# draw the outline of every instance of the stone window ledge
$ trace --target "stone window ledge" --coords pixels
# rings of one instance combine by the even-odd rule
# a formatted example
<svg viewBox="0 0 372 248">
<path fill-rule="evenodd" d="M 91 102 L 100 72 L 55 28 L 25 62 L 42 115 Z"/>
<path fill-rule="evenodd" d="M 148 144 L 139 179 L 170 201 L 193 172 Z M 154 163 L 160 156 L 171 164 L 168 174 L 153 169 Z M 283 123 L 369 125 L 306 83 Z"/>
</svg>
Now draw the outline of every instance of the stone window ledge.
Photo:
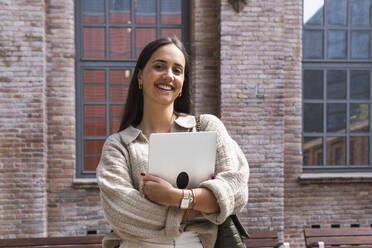
<svg viewBox="0 0 372 248">
<path fill-rule="evenodd" d="M 98 189 L 97 179 L 95 178 L 74 178 L 72 184 L 73 188 L 80 189 Z"/>
<path fill-rule="evenodd" d="M 303 173 L 298 176 L 298 181 L 299 179 L 300 183 L 306 184 L 313 183 L 351 183 L 368 182 L 372 182 L 372 172 L 361 172 L 357 173 L 351 172 L 336 172 L 334 173 Z"/>
</svg>

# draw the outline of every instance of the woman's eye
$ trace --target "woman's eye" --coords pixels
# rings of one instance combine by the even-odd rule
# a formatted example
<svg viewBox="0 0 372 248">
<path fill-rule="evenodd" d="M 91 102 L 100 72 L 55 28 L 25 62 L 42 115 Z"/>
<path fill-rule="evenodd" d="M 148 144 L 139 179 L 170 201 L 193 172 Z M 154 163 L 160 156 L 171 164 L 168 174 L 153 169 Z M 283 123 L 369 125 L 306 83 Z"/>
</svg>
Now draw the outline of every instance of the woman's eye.
<svg viewBox="0 0 372 248">
<path fill-rule="evenodd" d="M 174 69 L 174 73 L 178 75 L 181 74 L 182 74 L 182 70 L 180 69 Z"/>
<path fill-rule="evenodd" d="M 161 70 L 165 67 L 162 65 L 156 65 L 153 67 L 157 70 Z"/>
</svg>

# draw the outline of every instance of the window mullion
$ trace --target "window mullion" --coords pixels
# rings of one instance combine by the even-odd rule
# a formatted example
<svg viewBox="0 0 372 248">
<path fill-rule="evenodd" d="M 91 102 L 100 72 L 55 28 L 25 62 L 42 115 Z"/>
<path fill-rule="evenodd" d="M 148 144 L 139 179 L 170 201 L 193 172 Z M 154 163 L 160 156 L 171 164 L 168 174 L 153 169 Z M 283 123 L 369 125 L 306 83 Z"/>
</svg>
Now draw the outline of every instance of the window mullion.
<svg viewBox="0 0 372 248">
<path fill-rule="evenodd" d="M 372 77 L 372 70 L 370 70 L 369 73 L 370 77 L 369 79 L 370 83 L 369 84 L 370 88 L 369 101 L 370 99 L 369 108 L 369 160 L 369 167 L 372 167 L 371 158 L 372 160 L 372 108 L 371 104 L 372 92 L 372 81 L 371 83 Z"/>
<path fill-rule="evenodd" d="M 110 58 L 110 45 L 109 34 L 110 30 L 109 23 L 109 0 L 105 0 L 105 6 L 104 4 L 105 11 L 104 9 L 105 17 L 105 51 L 105 58 L 108 59 Z"/>
<path fill-rule="evenodd" d="M 350 80 L 351 74 L 350 69 L 347 69 L 346 82 L 346 133 L 345 131 L 346 137 L 346 167 L 349 167 L 350 165 Z"/>
<path fill-rule="evenodd" d="M 323 107 L 323 149 L 323 163 L 322 167 L 326 167 L 327 165 L 327 70 L 323 69 L 323 100 L 324 98 Z"/>
<path fill-rule="evenodd" d="M 162 0 L 157 0 L 156 11 L 156 37 L 159 38 L 161 37 L 160 27 L 161 25 L 161 5 L 160 1 Z"/>
<path fill-rule="evenodd" d="M 135 33 L 136 31 L 134 27 L 135 27 L 135 1 L 137 0 L 131 0 L 131 58 L 134 59 L 136 58 L 136 53 L 135 51 L 136 47 L 135 42 L 136 42 L 135 37 Z"/>
</svg>

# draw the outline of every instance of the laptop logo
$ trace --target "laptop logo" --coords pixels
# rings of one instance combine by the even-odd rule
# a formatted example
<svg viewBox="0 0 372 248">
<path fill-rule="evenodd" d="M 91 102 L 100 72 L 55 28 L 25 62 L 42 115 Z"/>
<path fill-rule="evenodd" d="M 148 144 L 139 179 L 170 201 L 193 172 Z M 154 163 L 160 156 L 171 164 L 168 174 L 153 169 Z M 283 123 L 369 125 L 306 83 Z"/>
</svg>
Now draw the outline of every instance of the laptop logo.
<svg viewBox="0 0 372 248">
<path fill-rule="evenodd" d="M 181 172 L 177 177 L 177 187 L 180 189 L 185 189 L 187 186 L 189 182 L 189 177 L 187 173 L 185 172 Z"/>
</svg>

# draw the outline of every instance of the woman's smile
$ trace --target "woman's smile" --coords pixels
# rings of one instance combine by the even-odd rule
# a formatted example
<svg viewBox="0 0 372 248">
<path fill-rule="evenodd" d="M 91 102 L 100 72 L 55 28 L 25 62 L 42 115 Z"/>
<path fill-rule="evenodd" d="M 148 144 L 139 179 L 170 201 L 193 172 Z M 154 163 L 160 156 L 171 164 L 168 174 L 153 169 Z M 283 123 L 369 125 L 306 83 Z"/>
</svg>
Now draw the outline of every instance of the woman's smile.
<svg viewBox="0 0 372 248">
<path fill-rule="evenodd" d="M 163 91 L 171 92 L 175 89 L 174 88 L 172 85 L 164 83 L 157 83 L 156 82 L 155 87 Z"/>
</svg>

